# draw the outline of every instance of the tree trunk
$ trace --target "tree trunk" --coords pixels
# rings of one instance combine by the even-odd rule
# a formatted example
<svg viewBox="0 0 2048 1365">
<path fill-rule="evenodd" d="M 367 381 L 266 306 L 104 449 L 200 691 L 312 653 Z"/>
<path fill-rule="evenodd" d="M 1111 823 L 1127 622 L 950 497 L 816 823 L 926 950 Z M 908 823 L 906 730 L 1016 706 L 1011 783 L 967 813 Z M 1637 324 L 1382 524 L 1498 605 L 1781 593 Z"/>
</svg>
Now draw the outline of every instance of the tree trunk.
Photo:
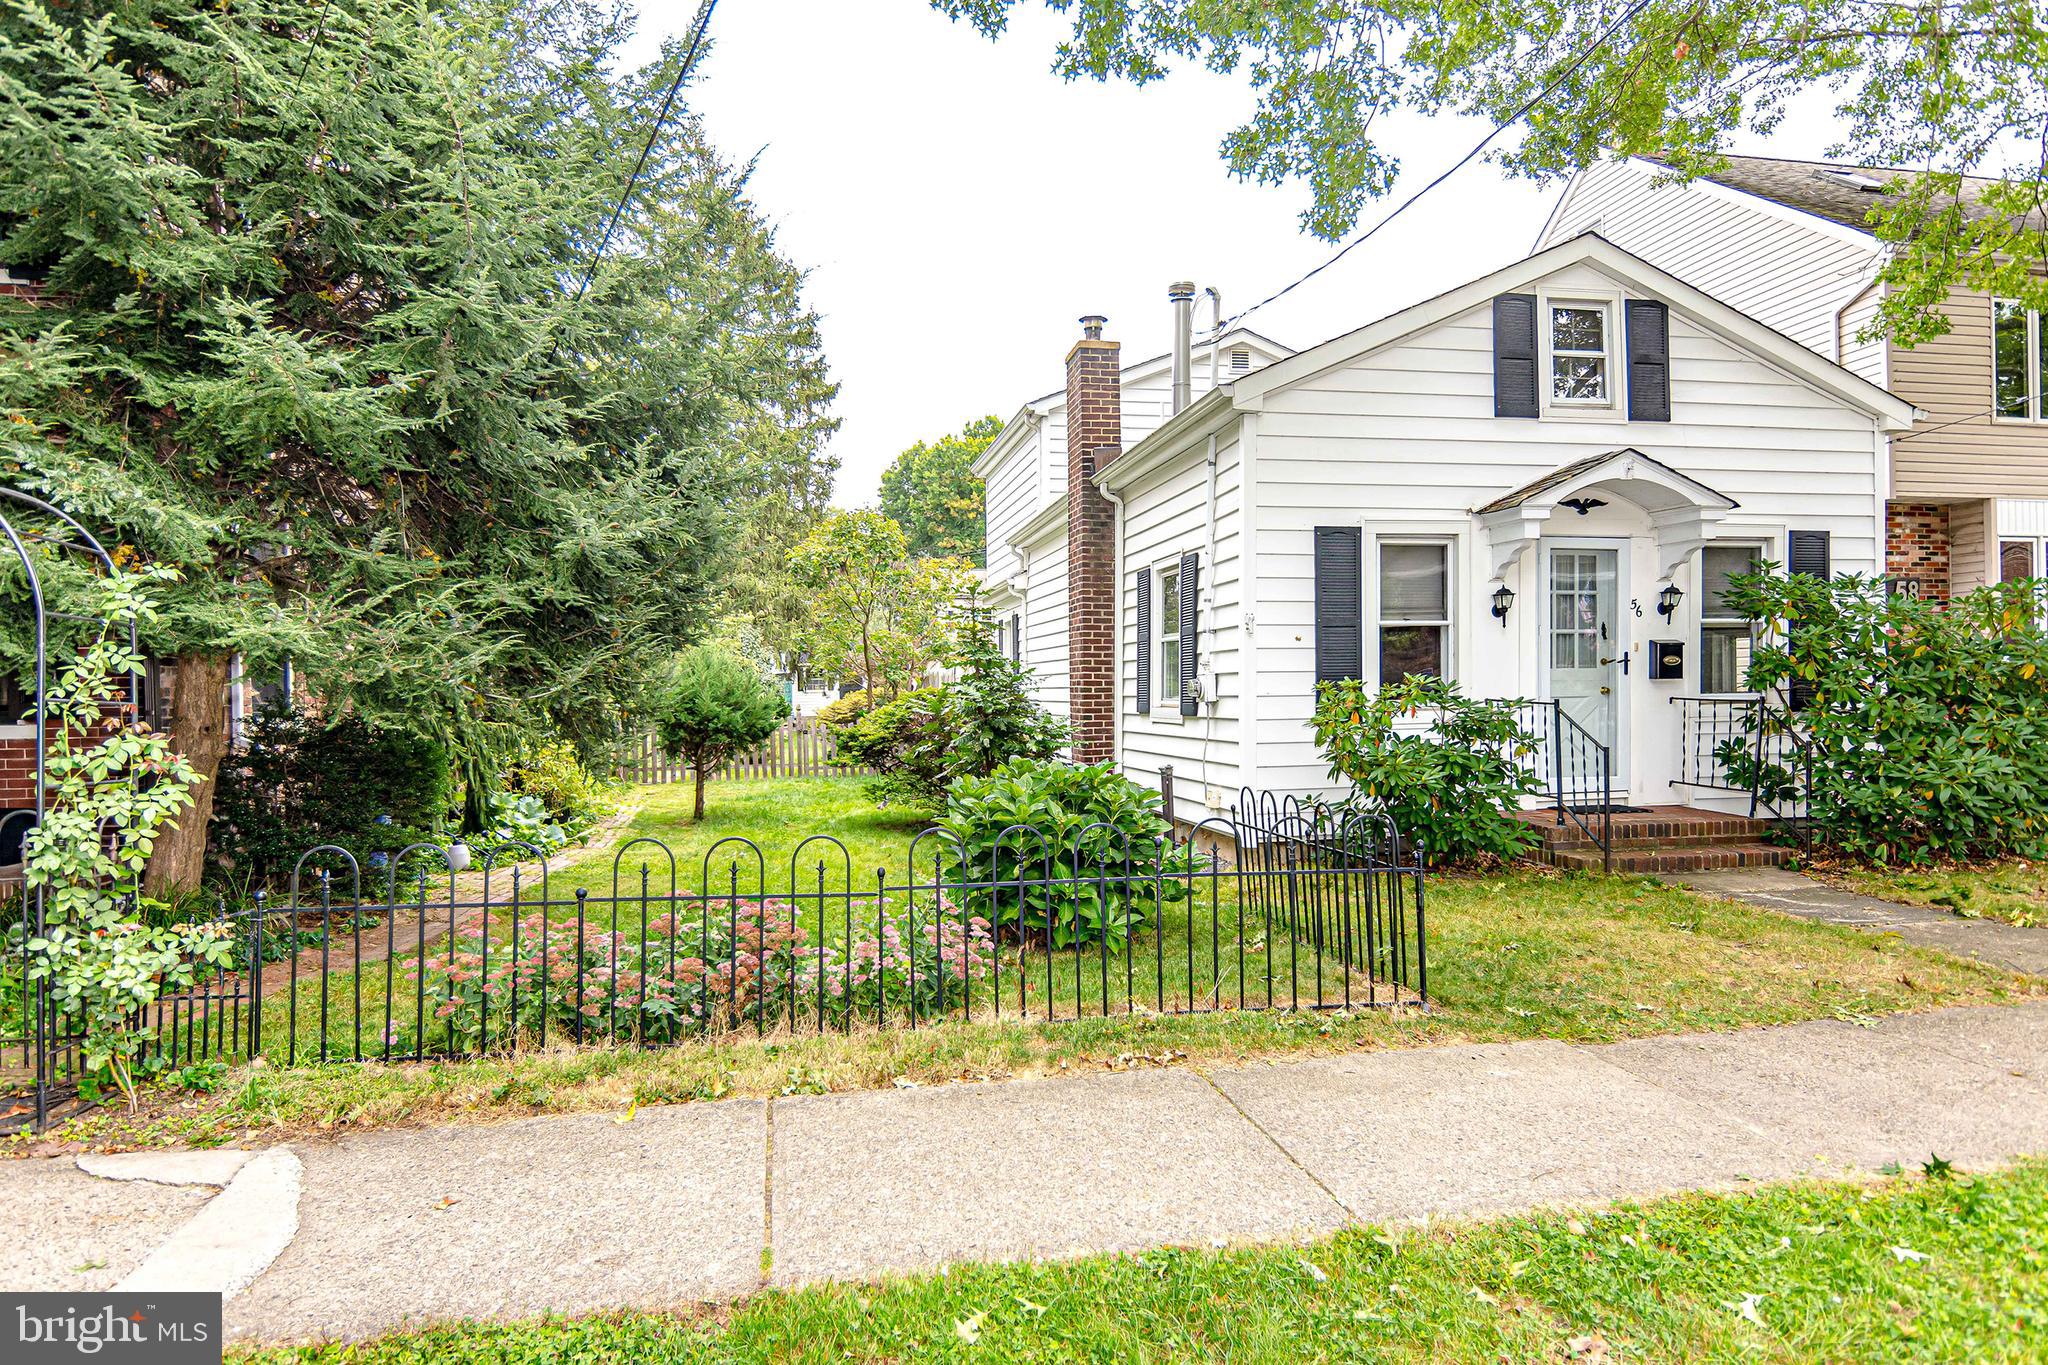
<svg viewBox="0 0 2048 1365">
<path fill-rule="evenodd" d="M 693 819 L 698 822 L 703 821 L 705 814 L 705 785 L 706 777 L 704 756 L 700 754 L 694 765 L 695 791 Z"/>
<path fill-rule="evenodd" d="M 208 828 L 218 772 L 229 747 L 229 712 L 227 690 L 232 656 L 225 654 L 182 654 L 176 659 L 172 679 L 170 737 L 173 748 L 185 757 L 201 779 L 191 791 L 193 802 L 158 834 L 146 869 L 144 885 L 146 894 L 157 898 L 198 887 L 204 870 Z"/>
</svg>

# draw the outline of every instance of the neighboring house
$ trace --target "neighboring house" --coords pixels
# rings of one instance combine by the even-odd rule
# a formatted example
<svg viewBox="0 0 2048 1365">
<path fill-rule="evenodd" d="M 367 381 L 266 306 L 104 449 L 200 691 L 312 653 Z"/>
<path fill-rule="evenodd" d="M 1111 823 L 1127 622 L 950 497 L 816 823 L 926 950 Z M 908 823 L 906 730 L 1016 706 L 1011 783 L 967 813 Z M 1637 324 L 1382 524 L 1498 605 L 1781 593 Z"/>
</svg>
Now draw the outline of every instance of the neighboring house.
<svg viewBox="0 0 2048 1365">
<path fill-rule="evenodd" d="M 990 610 L 1003 651 L 1031 666 L 1038 703 L 1063 716 L 1069 714 L 1067 609 L 1068 393 L 1062 389 L 1025 402 L 972 466 L 985 488 L 985 567 L 981 572 L 982 603 Z M 1173 412 L 1173 355 L 1169 352 L 1118 369 L 1114 407 L 1120 444 L 1134 444 Z M 1190 344 L 1188 363 L 1190 393 L 1207 393 L 1213 372 L 1217 382 L 1231 382 L 1291 353 L 1286 348 L 1254 332 L 1236 328 L 1214 343 Z M 1174 295 L 1176 304 L 1191 303 L 1192 293 Z"/>
<path fill-rule="evenodd" d="M 1888 251 L 1866 221 L 1885 183 L 1910 171 L 1732 155 L 1724 170 L 1682 187 L 1656 162 L 1634 158 L 1605 161 L 1574 176 L 1539 240 L 1540 247 L 1591 231 L 1672 271 L 1707 293 L 1905 399 L 1921 411 L 1920 420 L 1891 444 L 1886 572 L 1908 589 L 1943 598 L 2004 578 L 2048 575 L 2048 331 L 2041 316 L 2005 305 L 1980 292 L 1954 289 L 1941 306 L 1953 330 L 1912 348 L 1858 337 L 1874 318 L 1885 288 L 1876 278 Z"/>
<path fill-rule="evenodd" d="M 1730 794 L 1678 789 L 1685 697 L 1738 692 L 1750 625 L 1719 617 L 1716 585 L 1762 558 L 1818 573 L 1875 571 L 1882 555 L 1887 437 L 1913 423 L 1912 406 L 1655 265 L 1586 234 L 1308 350 L 1261 361 L 1161 420 L 1127 405 L 1136 386 L 1094 318 L 1068 357 L 1063 485 L 1040 484 L 1039 512 L 1021 520 L 992 484 L 989 552 L 999 578 L 1026 578 L 1025 655 L 1051 661 L 1039 683 L 1073 715 L 1077 760 L 1115 759 L 1139 782 L 1174 767 L 1178 819 L 1190 822 L 1229 808 L 1239 788 L 1308 794 L 1333 790 L 1309 724 L 1319 680 L 1441 674 L 1477 697 L 1553 699 L 1610 752 L 1616 801 L 1729 803 Z M 1034 421 L 1029 405 L 992 450 L 991 473 Z"/>
</svg>

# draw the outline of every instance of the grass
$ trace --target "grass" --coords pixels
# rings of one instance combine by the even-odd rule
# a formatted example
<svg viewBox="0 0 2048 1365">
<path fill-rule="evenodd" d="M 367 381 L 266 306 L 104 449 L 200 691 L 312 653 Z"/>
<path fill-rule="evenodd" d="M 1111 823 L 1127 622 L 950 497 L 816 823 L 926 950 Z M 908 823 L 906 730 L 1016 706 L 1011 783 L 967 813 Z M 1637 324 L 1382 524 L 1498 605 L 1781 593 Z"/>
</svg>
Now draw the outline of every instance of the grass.
<svg viewBox="0 0 2048 1365">
<path fill-rule="evenodd" d="M 275 1365 L 290 1361 L 385 1365 L 437 1362 L 1060 1361 L 1740 1361 L 2039 1361 L 2048 1325 L 2048 1163 L 2035 1161 L 1977 1179 L 1899 1177 L 1876 1186 L 1818 1183 L 1776 1186 L 1736 1195 L 1691 1195 L 1579 1214 L 1552 1212 L 1421 1230 L 1356 1229 L 1310 1245 L 1222 1251 L 1167 1250 L 1054 1264 L 956 1267 L 942 1274 L 762 1294 L 732 1307 L 685 1317 L 642 1313 L 429 1329 L 347 1346 L 230 1353 L 232 1359 Z"/>
<path fill-rule="evenodd" d="M 1930 868 L 1858 867 L 1827 869 L 1829 875 L 1865 894 L 1899 903 L 1948 909 L 1966 918 L 1989 918 L 2024 927 L 2048 927 L 2048 864 L 2011 859 L 1980 865 L 1953 865 Z"/>
</svg>

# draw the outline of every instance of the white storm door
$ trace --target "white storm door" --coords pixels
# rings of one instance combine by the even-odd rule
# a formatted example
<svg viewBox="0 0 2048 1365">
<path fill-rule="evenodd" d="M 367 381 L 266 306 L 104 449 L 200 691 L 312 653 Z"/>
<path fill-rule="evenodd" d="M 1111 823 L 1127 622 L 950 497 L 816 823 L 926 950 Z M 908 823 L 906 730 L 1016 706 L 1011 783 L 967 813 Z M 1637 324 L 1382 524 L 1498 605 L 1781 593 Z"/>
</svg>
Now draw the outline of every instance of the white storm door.
<svg viewBox="0 0 2048 1365">
<path fill-rule="evenodd" d="M 1571 545 L 1548 548 L 1545 578 L 1544 654 L 1550 695 L 1567 715 L 1609 750 L 1610 774 L 1618 800 L 1626 787 L 1623 762 L 1627 642 L 1621 620 L 1620 551 L 1616 548 Z"/>
</svg>

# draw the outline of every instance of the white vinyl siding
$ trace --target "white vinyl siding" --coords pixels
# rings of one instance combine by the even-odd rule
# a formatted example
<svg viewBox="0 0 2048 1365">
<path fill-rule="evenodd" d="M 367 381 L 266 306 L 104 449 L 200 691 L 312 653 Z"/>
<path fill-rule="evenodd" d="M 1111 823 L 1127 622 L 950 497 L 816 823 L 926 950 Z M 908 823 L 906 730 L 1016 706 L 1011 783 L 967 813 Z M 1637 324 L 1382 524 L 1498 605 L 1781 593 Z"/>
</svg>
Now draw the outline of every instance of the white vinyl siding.
<svg viewBox="0 0 2048 1365">
<path fill-rule="evenodd" d="M 1023 626 L 1023 661 L 1031 673 L 1033 699 L 1052 713 L 1065 717 L 1069 714 L 1067 605 L 1068 598 L 1066 541 L 1063 534 L 1056 533 L 1043 544 L 1032 547 Z"/>
<path fill-rule="evenodd" d="M 1207 496 L 1206 441 L 1124 492 L 1124 568 L 1118 588 L 1119 633 L 1120 763 L 1130 779 L 1155 789 L 1162 765 L 1174 766 L 1179 820 L 1191 822 L 1226 813 L 1241 784 L 1238 748 L 1245 702 L 1241 682 L 1242 619 L 1241 590 L 1241 470 L 1239 446 L 1233 426 L 1219 436 L 1216 481 L 1217 515 L 1213 563 L 1205 505 Z M 1180 554 L 1197 554 L 1197 674 L 1217 688 L 1218 705 L 1201 704 L 1194 717 L 1182 717 L 1177 700 L 1155 701 L 1149 714 L 1136 710 L 1137 615 L 1133 577 L 1139 568 L 1153 572 L 1153 630 L 1141 646 L 1152 650 L 1155 696 L 1174 696 L 1160 684 L 1169 667 L 1177 676 L 1178 661 L 1158 657 L 1164 609 L 1156 570 L 1177 565 Z M 1211 811 L 1204 802 L 1207 788 L 1222 794 L 1224 811 Z"/>
<path fill-rule="evenodd" d="M 1518 596 L 1505 626 L 1487 610 L 1494 585 L 1486 544 L 1471 509 L 1574 460 L 1630 445 L 1739 502 L 1714 533 L 1720 538 L 1748 538 L 1780 548 L 1785 525 L 1830 531 L 1836 572 L 1875 572 L 1879 566 L 1880 444 L 1874 421 L 1752 356 L 1674 309 L 1670 319 L 1671 423 L 1500 420 L 1493 416 L 1491 309 L 1482 306 L 1357 360 L 1266 395 L 1260 413 L 1252 527 L 1259 567 L 1257 596 L 1243 610 L 1257 620 L 1259 697 L 1250 720 L 1261 785 L 1279 791 L 1326 791 L 1326 767 L 1310 735 L 1314 670 L 1312 530 L 1318 525 L 1357 524 L 1367 528 L 1367 600 L 1376 600 L 1374 540 L 1460 529 L 1452 564 L 1455 672 L 1468 694 L 1541 696 L 1532 623 L 1543 600 L 1536 549 L 1524 554 L 1506 581 Z M 1561 509 L 1546 535 L 1632 535 L 1631 595 L 1644 609 L 1626 620 L 1641 644 L 1664 630 L 1651 607 L 1660 575 L 1647 527 L 1619 520 L 1625 509 L 1611 505 L 1583 518 Z M 1541 283 L 1545 296 L 1602 296 L 1621 287 L 1588 266 L 1575 266 Z M 1632 713 L 1649 723 L 1651 692 L 1638 684 Z"/>
</svg>

